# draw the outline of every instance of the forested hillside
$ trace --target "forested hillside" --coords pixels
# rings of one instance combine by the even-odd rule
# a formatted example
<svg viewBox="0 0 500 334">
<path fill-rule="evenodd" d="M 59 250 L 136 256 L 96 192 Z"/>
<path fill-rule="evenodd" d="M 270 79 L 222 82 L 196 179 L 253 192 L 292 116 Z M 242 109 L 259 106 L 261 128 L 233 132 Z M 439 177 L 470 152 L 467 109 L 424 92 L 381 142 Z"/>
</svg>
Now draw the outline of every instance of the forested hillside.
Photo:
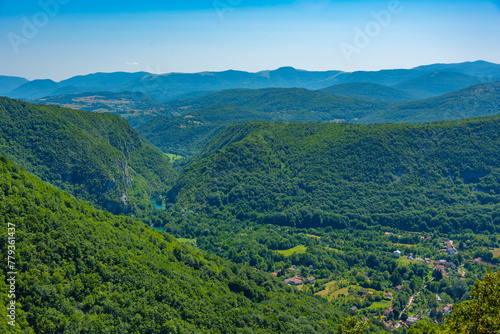
<svg viewBox="0 0 500 334">
<path fill-rule="evenodd" d="M 430 98 L 461 89 L 489 80 L 454 72 L 437 72 L 427 73 L 420 77 L 403 82 L 393 86 L 393 88 L 403 91 L 420 98 Z"/>
<path fill-rule="evenodd" d="M 437 230 L 445 233 L 454 230 L 469 229 L 475 232 L 498 232 L 500 213 L 498 206 L 500 189 L 500 153 L 500 116 L 417 125 L 399 124 L 365 125 L 339 124 L 253 124 L 234 126 L 219 135 L 217 140 L 225 145 L 211 144 L 217 151 L 205 153 L 206 157 L 187 167 L 176 184 L 167 195 L 169 201 L 189 207 L 200 205 L 208 210 L 213 207 L 237 217 L 271 224 L 304 227 L 326 227 L 343 228 L 351 226 L 361 229 L 374 225 L 389 226 L 406 230 L 423 231 Z M 224 139 L 248 127 L 252 128 L 244 138 L 232 143 Z"/>
<path fill-rule="evenodd" d="M 276 121 L 319 121 L 326 122 L 338 120 L 352 120 L 372 113 L 385 107 L 385 104 L 339 96 L 334 96 L 325 92 L 294 88 L 269 88 L 256 90 L 246 89 L 239 89 L 227 90 L 215 93 L 202 97 L 188 100 L 172 101 L 167 104 L 177 109 L 184 114 L 206 107 L 221 104 L 233 105 L 269 114 Z"/>
<path fill-rule="evenodd" d="M 15 250 L 12 254 L 16 272 L 16 327 L 8 326 L 6 312 L 0 312 L 0 332 L 5 333 L 259 333 L 279 332 L 294 333 L 335 333 L 334 326 L 338 315 L 333 306 L 324 300 L 300 293 L 267 274 L 249 267 L 233 264 L 178 242 L 169 234 L 161 234 L 132 219 L 96 210 L 87 204 L 45 184 L 5 158 L 0 156 L 0 251 L 6 260 L 8 235 L 15 237 Z M 6 276 L 8 269 L 3 267 L 0 283 L 3 291 L 7 291 Z M 3 292 L 0 296 L 3 310 L 10 301 Z"/>
<path fill-rule="evenodd" d="M 85 200 L 89 200 L 103 208 L 116 213 L 142 209 L 152 205 L 149 200 L 159 191 L 164 190 L 174 181 L 175 173 L 167 160 L 160 151 L 144 140 L 134 131 L 124 119 L 114 115 L 98 114 L 51 106 L 39 106 L 0 97 L 0 153 L 5 155 L 42 179 Z"/>
<path fill-rule="evenodd" d="M 348 83 L 331 86 L 320 90 L 320 91 L 335 95 L 367 100 L 383 102 L 403 102 L 417 99 L 417 97 L 403 91 L 395 89 L 391 87 L 367 82 L 360 82 L 358 83 Z"/>
<path fill-rule="evenodd" d="M 408 122 L 415 123 L 457 119 L 474 117 L 495 115 L 500 113 L 500 82 L 485 83 L 476 85 L 437 97 L 428 99 L 409 102 L 390 107 L 379 113 L 374 113 L 360 120 L 360 122 L 365 123 L 398 122 Z"/>
</svg>

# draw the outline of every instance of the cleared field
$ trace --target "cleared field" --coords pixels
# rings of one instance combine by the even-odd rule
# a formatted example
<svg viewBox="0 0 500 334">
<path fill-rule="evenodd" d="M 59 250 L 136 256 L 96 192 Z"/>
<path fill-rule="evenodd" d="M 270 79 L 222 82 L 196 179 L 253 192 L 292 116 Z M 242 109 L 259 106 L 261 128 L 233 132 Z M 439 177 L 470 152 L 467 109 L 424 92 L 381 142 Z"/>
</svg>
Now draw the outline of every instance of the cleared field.
<svg viewBox="0 0 500 334">
<path fill-rule="evenodd" d="M 493 253 L 494 257 L 500 257 L 500 248 L 497 248 L 490 251 Z"/>
<path fill-rule="evenodd" d="M 349 288 L 354 288 L 358 287 L 354 285 L 349 286 L 336 290 L 338 281 L 333 281 L 326 284 L 325 285 L 325 290 L 323 290 L 317 293 L 317 295 L 319 295 L 325 298 L 329 301 L 330 301 L 337 297 L 341 294 L 348 295 Z"/>
<path fill-rule="evenodd" d="M 389 301 L 377 301 L 379 302 L 375 302 L 367 309 L 383 309 L 390 308 L 391 302 Z"/>
<path fill-rule="evenodd" d="M 395 243 L 394 246 L 406 247 L 413 248 L 417 246 L 416 244 L 407 244 Z"/>
<path fill-rule="evenodd" d="M 165 153 L 165 155 L 169 158 L 172 163 L 178 160 L 185 159 L 185 157 L 173 154 L 171 154 Z"/>
<path fill-rule="evenodd" d="M 290 256 L 294 253 L 304 253 L 307 251 L 307 247 L 303 245 L 300 245 L 293 248 L 286 250 L 278 250 L 277 252 L 285 256 Z"/>
<path fill-rule="evenodd" d="M 322 239 L 320 238 L 322 237 L 314 235 L 310 234 L 306 234 L 307 237 L 318 239 Z"/>
</svg>

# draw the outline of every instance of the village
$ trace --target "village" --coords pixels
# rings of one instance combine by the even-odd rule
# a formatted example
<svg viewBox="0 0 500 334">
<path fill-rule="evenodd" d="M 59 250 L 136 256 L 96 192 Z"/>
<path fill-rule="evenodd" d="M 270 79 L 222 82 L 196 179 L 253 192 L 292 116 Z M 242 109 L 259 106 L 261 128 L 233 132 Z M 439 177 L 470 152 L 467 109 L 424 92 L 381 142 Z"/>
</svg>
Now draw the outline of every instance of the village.
<svg viewBox="0 0 500 334">
<path fill-rule="evenodd" d="M 420 240 L 419 247 L 415 244 L 401 243 L 403 237 L 385 231 L 384 236 L 389 236 L 396 247 L 387 255 L 396 261 L 398 267 L 423 268 L 427 274 L 416 280 L 401 277 L 399 282 L 392 285 L 385 284 L 381 286 L 378 282 L 381 276 L 368 268 L 363 271 L 359 271 L 354 280 L 348 276 L 342 279 L 330 280 L 318 279 L 311 275 L 301 275 L 304 269 L 306 273 L 313 273 L 313 267 L 305 268 L 295 265 L 274 271 L 272 275 L 279 278 L 287 285 L 294 286 L 300 290 L 323 296 L 333 303 L 345 305 L 347 310 L 353 315 L 360 313 L 367 320 L 375 321 L 389 331 L 403 328 L 409 328 L 422 319 L 431 320 L 437 323 L 443 322 L 452 312 L 454 303 L 452 298 L 441 290 L 444 282 L 458 281 L 465 285 L 466 278 L 470 276 L 469 269 L 480 264 L 484 266 L 495 266 L 479 257 L 473 258 L 464 258 L 460 250 L 467 246 L 460 241 L 460 247 L 452 240 L 429 236 L 418 235 L 412 240 Z M 385 277 L 386 281 L 392 279 Z"/>
</svg>

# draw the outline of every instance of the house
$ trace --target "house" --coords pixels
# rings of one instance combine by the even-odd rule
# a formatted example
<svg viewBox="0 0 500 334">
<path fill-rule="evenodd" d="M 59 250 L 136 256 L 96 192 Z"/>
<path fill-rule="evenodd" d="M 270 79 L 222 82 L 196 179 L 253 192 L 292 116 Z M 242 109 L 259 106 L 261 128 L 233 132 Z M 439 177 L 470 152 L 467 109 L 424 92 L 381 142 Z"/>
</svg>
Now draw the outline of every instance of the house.
<svg viewBox="0 0 500 334">
<path fill-rule="evenodd" d="M 288 270 L 293 271 L 295 271 L 295 268 L 293 267 L 289 267 Z"/>
<path fill-rule="evenodd" d="M 389 292 L 385 294 L 385 298 L 390 299 L 394 298 L 393 297 L 393 294 L 390 292 Z"/>
<path fill-rule="evenodd" d="M 402 287 L 403 286 L 399 285 L 397 287 L 396 285 L 396 289 L 399 291 L 401 291 Z"/>
<path fill-rule="evenodd" d="M 402 253 L 398 250 L 394 251 L 394 254 L 395 258 L 400 258 L 401 254 Z"/>
<path fill-rule="evenodd" d="M 450 312 L 451 310 L 452 309 L 448 307 L 444 307 L 442 310 L 442 313 L 445 314 Z"/>
<path fill-rule="evenodd" d="M 296 276 L 295 279 L 294 284 L 297 285 L 302 285 L 303 283 L 303 278 L 299 276 Z"/>
<path fill-rule="evenodd" d="M 303 283 L 303 278 L 299 276 L 294 276 L 296 277 L 289 278 L 284 280 L 284 283 L 291 285 L 302 285 Z"/>
<path fill-rule="evenodd" d="M 447 249 L 440 249 L 440 252 L 446 253 L 447 251 Z"/>
<path fill-rule="evenodd" d="M 365 289 L 361 289 L 363 290 L 360 290 L 356 293 L 360 296 L 363 296 L 369 292 Z"/>
<path fill-rule="evenodd" d="M 392 329 L 393 324 L 391 320 L 390 320 L 386 322 L 383 322 L 384 326 L 390 329 Z"/>
<path fill-rule="evenodd" d="M 310 284 L 314 284 L 315 282 L 315 277 L 311 276 L 307 278 L 307 282 Z"/>
<path fill-rule="evenodd" d="M 392 234 L 389 232 L 385 232 L 385 234 L 383 235 L 389 236 Z"/>
<path fill-rule="evenodd" d="M 276 277 L 278 276 L 278 272 L 273 272 L 272 275 Z"/>
<path fill-rule="evenodd" d="M 452 247 L 448 247 L 450 248 L 447 248 L 447 251 L 448 255 L 454 255 L 458 252 Z"/>
<path fill-rule="evenodd" d="M 417 315 L 410 316 L 406 321 L 406 322 L 408 326 L 412 326 L 420 320 L 421 316 L 420 314 L 415 314 Z"/>
<path fill-rule="evenodd" d="M 482 262 L 482 258 L 480 257 L 474 259 L 474 263 L 477 263 Z"/>
<path fill-rule="evenodd" d="M 432 263 L 431 262 L 430 258 L 425 258 L 425 262 L 428 264 Z"/>
<path fill-rule="evenodd" d="M 414 253 L 410 253 L 407 258 L 409 260 L 414 260 L 415 258 L 413 254 Z"/>
<path fill-rule="evenodd" d="M 436 297 L 438 301 L 441 301 L 442 300 L 440 296 L 437 294 L 436 293 Z"/>
<path fill-rule="evenodd" d="M 450 268 L 454 270 L 456 269 L 456 265 L 452 262 L 448 262 L 444 265 L 448 268 Z"/>
<path fill-rule="evenodd" d="M 387 316 L 391 313 L 391 310 L 389 309 L 385 309 L 384 312 L 384 316 L 388 317 Z"/>
<path fill-rule="evenodd" d="M 358 310 L 359 309 L 355 306 L 351 307 L 350 310 L 354 312 Z"/>
<path fill-rule="evenodd" d="M 443 265 L 436 265 L 434 269 L 434 270 L 438 270 L 443 271 L 445 270 L 445 266 Z"/>
</svg>

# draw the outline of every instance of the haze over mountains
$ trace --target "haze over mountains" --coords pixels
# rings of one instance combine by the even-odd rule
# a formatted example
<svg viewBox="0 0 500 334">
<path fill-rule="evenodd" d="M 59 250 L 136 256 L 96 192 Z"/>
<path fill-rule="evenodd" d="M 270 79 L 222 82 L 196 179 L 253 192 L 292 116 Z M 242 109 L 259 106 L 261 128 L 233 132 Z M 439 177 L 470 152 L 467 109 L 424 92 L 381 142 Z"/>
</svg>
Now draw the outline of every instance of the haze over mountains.
<svg viewBox="0 0 500 334">
<path fill-rule="evenodd" d="M 160 101 L 168 101 L 181 95 L 197 91 L 217 91 L 226 89 L 243 88 L 256 89 L 269 87 L 319 89 L 338 84 L 357 82 L 368 82 L 390 86 L 398 85 L 421 98 L 435 96 L 472 85 L 480 82 L 493 81 L 500 76 L 500 65 L 481 61 L 456 64 L 438 64 L 418 67 L 413 69 L 385 70 L 372 72 L 360 71 L 351 73 L 332 70 L 332 71 L 315 72 L 299 70 L 289 67 L 283 67 L 276 70 L 253 73 L 231 70 L 223 72 L 206 72 L 190 74 L 180 73 L 171 73 L 158 75 L 145 72 L 129 73 L 122 72 L 110 73 L 98 73 L 74 77 L 58 82 L 50 80 L 36 80 L 24 83 L 19 81 L 19 85 L 8 92 L 4 93 L 7 97 L 27 99 L 34 99 L 50 96 L 106 91 L 118 93 L 128 91 L 145 93 Z M 416 82 L 421 85 L 436 81 L 428 78 L 437 72 L 445 72 L 449 74 L 439 75 L 440 80 L 445 83 L 452 80 L 456 81 L 457 73 L 461 77 L 459 81 L 450 86 L 442 87 L 440 92 L 434 93 L 428 90 L 415 91 L 413 79 L 421 78 Z M 451 78 L 449 73 L 455 73 Z"/>
</svg>

